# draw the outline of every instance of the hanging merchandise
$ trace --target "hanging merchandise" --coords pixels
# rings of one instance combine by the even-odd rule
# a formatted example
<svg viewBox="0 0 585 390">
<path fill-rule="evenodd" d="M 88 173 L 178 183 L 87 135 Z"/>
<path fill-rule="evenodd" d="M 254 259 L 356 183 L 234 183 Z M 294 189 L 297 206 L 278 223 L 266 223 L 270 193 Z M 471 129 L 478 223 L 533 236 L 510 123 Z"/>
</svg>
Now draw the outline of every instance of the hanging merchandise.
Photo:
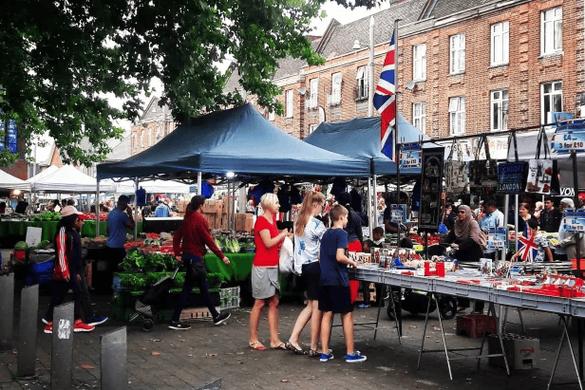
<svg viewBox="0 0 585 390">
<path fill-rule="evenodd" d="M 485 196 L 489 196 L 494 194 L 498 185 L 497 160 L 491 159 L 488 141 L 486 136 L 482 136 L 476 149 L 475 150 L 475 160 L 470 162 L 470 193 Z M 485 160 L 480 160 L 480 158 L 482 147 L 485 151 Z"/>
<path fill-rule="evenodd" d="M 445 181 L 445 192 L 456 195 L 467 192 L 467 188 L 469 183 L 468 169 L 467 163 L 463 159 L 463 155 L 461 146 L 454 139 L 451 149 L 444 167 Z M 455 160 L 452 158 L 454 157 L 458 158 Z"/>
<path fill-rule="evenodd" d="M 526 188 L 525 192 L 548 195 L 556 188 L 558 192 L 558 176 L 555 169 L 553 160 L 549 158 L 550 156 L 550 151 L 546 132 L 542 127 L 538 136 L 537 145 L 536 158 L 529 160 L 528 174 Z M 540 159 L 541 153 L 541 149 L 544 149 L 544 158 Z"/>
<path fill-rule="evenodd" d="M 147 196 L 146 191 L 144 188 L 140 187 L 140 188 L 136 190 L 135 194 L 136 196 L 136 200 L 137 206 L 141 207 L 146 205 L 147 201 L 146 203 Z"/>
<path fill-rule="evenodd" d="M 525 187 L 528 163 L 524 161 L 518 161 L 518 152 L 517 141 L 515 133 L 511 133 L 508 139 L 508 151 L 510 148 L 513 140 L 513 144 L 515 153 L 515 162 L 505 162 L 499 163 L 497 167 L 498 177 L 498 181 L 497 192 L 507 194 L 517 194 L 523 191 Z"/>
<path fill-rule="evenodd" d="M 442 148 L 433 148 L 423 149 L 422 159 L 423 163 L 422 171 L 421 198 L 419 217 L 419 231 L 437 231 L 440 221 L 442 182 L 442 169 L 444 166 L 443 160 L 444 156 L 444 149 Z"/>
</svg>

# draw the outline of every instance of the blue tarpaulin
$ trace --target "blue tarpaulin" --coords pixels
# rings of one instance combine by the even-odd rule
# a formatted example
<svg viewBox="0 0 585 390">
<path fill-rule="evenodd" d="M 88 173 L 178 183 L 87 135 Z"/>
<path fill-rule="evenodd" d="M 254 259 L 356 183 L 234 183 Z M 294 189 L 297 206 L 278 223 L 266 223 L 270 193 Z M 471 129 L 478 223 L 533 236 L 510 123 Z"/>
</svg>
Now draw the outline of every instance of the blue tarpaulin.
<svg viewBox="0 0 585 390">
<path fill-rule="evenodd" d="M 396 164 L 381 152 L 380 141 L 380 117 L 368 117 L 366 118 L 358 118 L 346 121 L 321 123 L 305 140 L 309 144 L 350 157 L 373 162 L 374 173 L 380 175 L 396 175 Z M 425 138 L 421 132 L 399 115 L 398 120 L 398 126 L 399 144 L 419 142 L 421 137 Z M 402 169 L 400 173 L 406 175 L 415 175 L 420 174 L 420 169 Z"/>
<path fill-rule="evenodd" d="M 282 176 L 327 177 L 339 176 L 364 177 L 369 175 L 369 162 L 331 152 L 309 144 L 283 132 L 268 121 L 249 103 L 240 107 L 216 112 L 193 119 L 189 124 L 180 126 L 154 146 L 138 154 L 120 162 L 99 164 L 97 168 L 97 179 L 143 177 L 159 175 L 181 175 L 199 172 L 225 175 L 228 171 L 243 175 L 258 176 Z"/>
</svg>

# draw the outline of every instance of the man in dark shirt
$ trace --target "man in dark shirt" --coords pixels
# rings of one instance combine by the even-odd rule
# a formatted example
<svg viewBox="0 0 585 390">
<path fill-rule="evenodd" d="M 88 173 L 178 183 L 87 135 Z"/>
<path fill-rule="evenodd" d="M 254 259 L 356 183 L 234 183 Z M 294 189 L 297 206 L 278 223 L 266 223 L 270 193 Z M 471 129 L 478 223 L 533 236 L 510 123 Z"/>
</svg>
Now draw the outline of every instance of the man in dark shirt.
<svg viewBox="0 0 585 390">
<path fill-rule="evenodd" d="M 540 226 L 541 230 L 548 232 L 558 232 L 559 228 L 562 218 L 562 214 L 559 210 L 555 208 L 552 198 L 545 198 L 544 209 L 540 216 Z"/>
</svg>

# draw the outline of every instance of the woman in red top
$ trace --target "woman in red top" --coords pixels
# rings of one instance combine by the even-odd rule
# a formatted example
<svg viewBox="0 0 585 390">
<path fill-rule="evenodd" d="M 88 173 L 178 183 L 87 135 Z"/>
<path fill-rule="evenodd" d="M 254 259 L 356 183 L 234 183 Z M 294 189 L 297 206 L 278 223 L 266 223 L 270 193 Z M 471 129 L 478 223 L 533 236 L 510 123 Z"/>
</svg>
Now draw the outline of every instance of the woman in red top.
<svg viewBox="0 0 585 390">
<path fill-rule="evenodd" d="M 250 315 L 250 332 L 249 347 L 256 350 L 263 350 L 267 348 L 258 340 L 258 328 L 260 316 L 264 305 L 268 303 L 268 318 L 270 333 L 270 348 L 286 350 L 285 343 L 281 341 L 278 334 L 279 324 L 278 306 L 279 302 L 278 289 L 279 291 L 278 273 L 279 251 L 282 242 L 287 235 L 287 229 L 279 232 L 276 226 L 276 215 L 279 209 L 279 204 L 277 196 L 271 192 L 263 195 L 260 202 L 264 213 L 258 217 L 254 227 L 254 236 L 256 251 L 253 261 L 252 274 L 252 295 L 256 299 Z"/>
</svg>

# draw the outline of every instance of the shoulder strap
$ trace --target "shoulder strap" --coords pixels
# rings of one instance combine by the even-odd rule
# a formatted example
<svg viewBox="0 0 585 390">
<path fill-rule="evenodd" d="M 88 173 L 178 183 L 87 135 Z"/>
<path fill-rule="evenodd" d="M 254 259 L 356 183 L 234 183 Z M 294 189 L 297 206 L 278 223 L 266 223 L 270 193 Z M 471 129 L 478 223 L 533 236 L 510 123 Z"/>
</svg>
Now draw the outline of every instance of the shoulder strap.
<svg viewBox="0 0 585 390">
<path fill-rule="evenodd" d="M 516 134 L 515 132 L 511 132 L 508 139 L 508 150 L 509 152 L 512 143 L 513 141 L 514 153 L 515 161 L 517 162 L 519 161 L 518 152 L 517 139 Z"/>
<path fill-rule="evenodd" d="M 484 145 L 485 149 L 486 160 L 490 160 L 491 158 L 489 148 L 489 143 L 487 137 L 488 136 L 483 136 Z"/>
</svg>

